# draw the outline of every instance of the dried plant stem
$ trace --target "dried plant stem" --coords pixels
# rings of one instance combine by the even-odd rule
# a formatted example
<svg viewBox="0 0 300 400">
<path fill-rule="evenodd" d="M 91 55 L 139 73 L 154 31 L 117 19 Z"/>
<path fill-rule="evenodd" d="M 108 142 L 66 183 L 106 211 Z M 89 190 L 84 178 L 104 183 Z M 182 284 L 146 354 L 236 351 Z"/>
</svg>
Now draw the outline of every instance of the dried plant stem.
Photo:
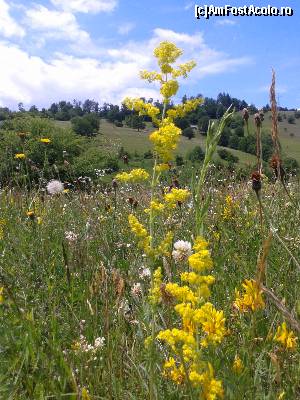
<svg viewBox="0 0 300 400">
<path fill-rule="evenodd" d="M 264 286 L 262 284 L 261 289 L 268 297 L 271 301 L 276 307 L 284 316 L 289 322 L 292 327 L 299 333 L 300 333 L 300 324 L 295 318 L 293 314 L 293 313 L 288 310 L 280 299 L 270 290 Z"/>
</svg>

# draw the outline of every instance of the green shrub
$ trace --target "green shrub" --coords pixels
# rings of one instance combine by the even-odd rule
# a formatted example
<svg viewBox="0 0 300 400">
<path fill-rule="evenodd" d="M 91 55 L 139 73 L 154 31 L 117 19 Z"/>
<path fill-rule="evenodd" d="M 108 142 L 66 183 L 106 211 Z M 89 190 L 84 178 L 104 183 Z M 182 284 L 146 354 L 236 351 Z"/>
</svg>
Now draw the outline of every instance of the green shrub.
<svg viewBox="0 0 300 400">
<path fill-rule="evenodd" d="M 199 146 L 195 146 L 187 155 L 187 159 L 193 162 L 199 162 L 204 160 L 205 154 L 201 147 Z"/>
</svg>

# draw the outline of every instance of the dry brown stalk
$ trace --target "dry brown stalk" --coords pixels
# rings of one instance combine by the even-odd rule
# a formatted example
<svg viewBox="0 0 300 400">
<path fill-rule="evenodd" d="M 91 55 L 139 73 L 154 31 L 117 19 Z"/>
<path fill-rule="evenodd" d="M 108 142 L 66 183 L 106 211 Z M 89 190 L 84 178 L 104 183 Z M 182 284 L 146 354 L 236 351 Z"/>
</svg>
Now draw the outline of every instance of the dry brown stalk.
<svg viewBox="0 0 300 400">
<path fill-rule="evenodd" d="M 259 259 L 257 266 L 257 273 L 256 280 L 259 285 L 262 284 L 265 279 L 267 263 L 267 257 L 269 253 L 271 245 L 272 239 L 272 234 L 270 231 L 268 238 L 264 241 L 263 248 L 262 256 Z"/>
<path fill-rule="evenodd" d="M 300 333 L 300 324 L 296 319 L 293 313 L 289 311 L 281 300 L 269 289 L 262 285 L 261 284 L 261 289 L 267 296 L 270 300 L 282 314 L 288 322 L 289 322 L 293 329 Z"/>
</svg>

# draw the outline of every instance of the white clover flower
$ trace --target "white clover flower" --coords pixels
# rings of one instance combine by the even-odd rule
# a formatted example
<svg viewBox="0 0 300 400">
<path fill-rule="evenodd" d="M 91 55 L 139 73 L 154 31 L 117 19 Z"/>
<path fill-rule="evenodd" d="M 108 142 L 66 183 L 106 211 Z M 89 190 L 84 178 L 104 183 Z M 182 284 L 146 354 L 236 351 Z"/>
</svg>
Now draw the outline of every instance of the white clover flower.
<svg viewBox="0 0 300 400">
<path fill-rule="evenodd" d="M 72 231 L 66 231 L 65 234 L 65 239 L 70 242 L 74 242 L 77 241 L 78 237 L 78 235 Z"/>
<path fill-rule="evenodd" d="M 141 296 L 142 295 L 142 291 L 141 284 L 139 283 L 135 283 L 131 289 L 131 293 L 133 297 L 137 298 Z"/>
<path fill-rule="evenodd" d="M 105 338 L 103 337 L 99 337 L 95 339 L 94 346 L 95 351 L 96 349 L 100 349 L 104 347 L 105 343 Z"/>
<path fill-rule="evenodd" d="M 142 267 L 139 272 L 139 277 L 144 280 L 151 277 L 151 273 L 150 269 L 146 267 Z"/>
<path fill-rule="evenodd" d="M 63 192 L 64 188 L 64 187 L 63 183 L 57 180 L 51 180 L 47 185 L 47 189 L 48 193 L 52 195 L 57 194 Z"/>
<path fill-rule="evenodd" d="M 173 249 L 172 255 L 176 263 L 177 262 L 183 262 L 187 260 L 188 258 L 192 253 L 192 248 L 191 243 L 187 241 L 180 240 L 176 242 L 175 241 L 174 247 L 174 251 Z"/>
</svg>

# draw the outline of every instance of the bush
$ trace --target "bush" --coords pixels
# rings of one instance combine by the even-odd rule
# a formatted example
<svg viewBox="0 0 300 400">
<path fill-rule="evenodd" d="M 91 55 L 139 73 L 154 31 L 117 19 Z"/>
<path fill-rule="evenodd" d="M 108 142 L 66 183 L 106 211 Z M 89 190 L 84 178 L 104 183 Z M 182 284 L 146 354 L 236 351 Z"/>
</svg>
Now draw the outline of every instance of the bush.
<svg viewBox="0 0 300 400">
<path fill-rule="evenodd" d="M 287 120 L 289 124 L 294 124 L 295 122 L 295 118 L 293 116 L 289 116 Z"/>
<path fill-rule="evenodd" d="M 239 160 L 240 159 L 236 156 L 235 156 L 230 152 L 225 149 L 222 149 L 218 150 L 218 155 L 219 155 L 221 159 L 228 161 L 230 163 L 237 163 Z"/>
<path fill-rule="evenodd" d="M 236 129 L 235 127 L 234 134 L 239 137 L 243 137 L 244 135 L 244 128 L 242 126 L 238 126 Z"/>
<path fill-rule="evenodd" d="M 83 116 L 82 117 L 78 116 L 72 119 L 71 121 L 72 125 L 72 129 L 73 129 L 75 133 L 84 136 L 91 136 L 99 131 L 100 123 L 98 116 L 94 113 L 90 113 Z"/>
<path fill-rule="evenodd" d="M 199 162 L 204 160 L 205 154 L 201 147 L 199 146 L 195 146 L 187 155 L 187 159 L 193 162 Z"/>
<path fill-rule="evenodd" d="M 121 121 L 115 120 L 117 121 L 114 121 L 115 126 L 118 127 L 123 127 L 124 125 Z"/>
<path fill-rule="evenodd" d="M 177 167 L 178 166 L 182 166 L 184 164 L 184 160 L 182 156 L 180 155 L 176 155 L 175 162 Z"/>
<path fill-rule="evenodd" d="M 185 137 L 186 137 L 190 140 L 195 137 L 194 131 L 193 128 L 189 127 L 187 128 L 186 128 L 182 131 L 182 135 Z"/>
<path fill-rule="evenodd" d="M 296 119 L 299 119 L 300 117 L 300 111 L 295 111 L 294 115 Z"/>
<path fill-rule="evenodd" d="M 204 116 L 200 118 L 198 122 L 198 126 L 199 132 L 204 134 L 205 136 L 207 133 L 208 128 L 209 124 L 209 120 L 210 121 L 208 116 Z"/>
<path fill-rule="evenodd" d="M 289 157 L 288 157 L 284 159 L 283 164 L 285 171 L 290 174 L 295 174 L 299 173 L 300 169 L 299 164 L 296 159 Z"/>
<path fill-rule="evenodd" d="M 143 157 L 145 158 L 143 159 L 152 159 L 153 158 L 153 154 L 151 150 L 149 150 L 145 152 Z"/>
</svg>

